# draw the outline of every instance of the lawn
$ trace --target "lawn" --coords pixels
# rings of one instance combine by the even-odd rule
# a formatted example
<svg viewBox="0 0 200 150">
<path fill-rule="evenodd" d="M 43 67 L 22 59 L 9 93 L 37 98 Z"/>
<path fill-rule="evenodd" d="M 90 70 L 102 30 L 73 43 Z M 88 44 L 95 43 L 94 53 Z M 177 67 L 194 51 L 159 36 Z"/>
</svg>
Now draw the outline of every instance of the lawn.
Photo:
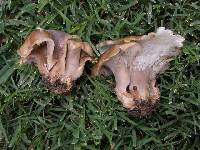
<svg viewBox="0 0 200 150">
<path fill-rule="evenodd" d="M 52 149 L 50 150 L 87 149 L 122 149 L 126 150 L 139 149 L 145 150 L 152 149 L 179 149 L 183 150 L 194 149 L 200 149 L 200 39 L 200 2 L 197 0 L 138 0 L 66 0 L 1 0 L 0 3 L 0 72 L 0 149 L 33 150 Z M 161 93 L 160 103 L 156 111 L 151 116 L 143 118 L 135 118 L 130 116 L 118 101 L 113 91 L 115 85 L 113 77 L 99 77 L 95 79 L 90 77 L 90 71 L 91 63 L 87 63 L 86 70 L 83 75 L 76 83 L 70 95 L 60 95 L 51 93 L 44 87 L 39 73 L 35 67 L 30 65 L 19 65 L 19 57 L 16 52 L 25 38 L 31 31 L 37 27 L 56 29 L 64 31 L 71 34 L 77 34 L 84 40 L 91 44 L 96 56 L 100 56 L 94 45 L 101 41 L 123 37 L 130 35 L 141 35 L 153 31 L 160 26 L 164 26 L 180 34 L 186 38 L 181 55 L 172 61 L 170 69 L 160 76 L 158 83 Z"/>
</svg>

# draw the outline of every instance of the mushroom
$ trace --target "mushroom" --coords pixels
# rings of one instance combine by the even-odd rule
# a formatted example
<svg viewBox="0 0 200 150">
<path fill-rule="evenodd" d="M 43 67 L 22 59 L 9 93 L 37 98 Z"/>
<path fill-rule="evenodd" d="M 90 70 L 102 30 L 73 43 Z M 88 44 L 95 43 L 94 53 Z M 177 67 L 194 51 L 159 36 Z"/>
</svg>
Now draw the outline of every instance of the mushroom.
<svg viewBox="0 0 200 150">
<path fill-rule="evenodd" d="M 128 111 L 131 115 L 140 117 L 145 116 L 149 114 L 155 110 L 155 105 L 159 102 L 160 94 L 159 89 L 156 85 L 156 79 L 157 75 L 165 71 L 168 67 L 170 62 L 173 58 L 179 54 L 179 50 L 183 45 L 183 41 L 185 40 L 182 36 L 174 34 L 171 30 L 166 30 L 163 26 L 157 29 L 156 33 L 149 33 L 148 35 L 138 36 L 131 36 L 123 38 L 118 40 L 112 41 L 106 41 L 97 45 L 97 49 L 102 53 L 98 61 L 92 69 L 92 75 L 96 76 L 99 74 L 106 74 L 108 75 L 112 73 L 114 74 L 116 85 L 114 90 L 119 100 L 122 104 Z"/>
<path fill-rule="evenodd" d="M 18 53 L 21 57 L 20 61 L 23 65 L 23 63 L 34 63 L 37 67 L 39 71 L 43 78 L 44 82 L 49 90 L 58 93 L 64 93 L 70 91 L 71 88 L 74 81 L 82 75 L 86 60 L 92 60 L 92 54 L 93 56 L 92 50 L 88 43 L 82 41 L 78 36 L 72 35 L 67 34 L 61 31 L 53 30 L 47 30 L 39 28 L 31 33 L 26 39 L 22 46 L 19 48 Z"/>
</svg>

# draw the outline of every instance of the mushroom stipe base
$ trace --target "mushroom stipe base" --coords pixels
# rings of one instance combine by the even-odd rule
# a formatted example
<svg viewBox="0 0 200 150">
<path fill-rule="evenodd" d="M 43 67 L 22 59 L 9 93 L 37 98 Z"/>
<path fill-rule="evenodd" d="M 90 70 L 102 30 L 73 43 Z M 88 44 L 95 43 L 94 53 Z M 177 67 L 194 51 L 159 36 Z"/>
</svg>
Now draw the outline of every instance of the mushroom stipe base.
<svg viewBox="0 0 200 150">
<path fill-rule="evenodd" d="M 49 91 L 59 94 L 69 94 L 71 90 L 71 86 L 69 87 L 66 83 L 62 83 L 59 79 L 52 83 L 49 78 L 44 78 L 42 79 L 44 84 L 47 88 Z M 74 84 L 74 82 L 72 82 L 72 87 Z"/>
<path fill-rule="evenodd" d="M 136 117 L 142 117 L 151 115 L 154 111 L 155 113 L 155 111 L 159 104 L 160 99 L 158 99 L 157 98 L 156 103 L 152 103 L 151 101 L 140 100 L 134 101 L 136 102 L 136 106 L 135 108 L 131 110 L 127 110 L 129 115 Z"/>
</svg>

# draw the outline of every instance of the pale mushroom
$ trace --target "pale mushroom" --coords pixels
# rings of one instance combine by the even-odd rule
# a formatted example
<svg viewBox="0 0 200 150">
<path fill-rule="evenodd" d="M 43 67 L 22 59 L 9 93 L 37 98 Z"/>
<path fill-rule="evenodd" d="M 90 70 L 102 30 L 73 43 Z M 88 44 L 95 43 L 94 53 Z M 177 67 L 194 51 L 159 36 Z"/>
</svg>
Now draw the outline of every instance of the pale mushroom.
<svg viewBox="0 0 200 150">
<path fill-rule="evenodd" d="M 168 66 L 173 57 L 179 55 L 179 48 L 183 46 L 184 39 L 182 36 L 173 34 L 172 30 L 167 30 L 163 27 L 159 27 L 156 33 L 149 33 L 148 35 L 140 36 L 132 36 L 124 38 L 114 41 L 106 41 L 97 45 L 97 49 L 102 53 L 96 65 L 92 68 L 92 73 L 94 77 L 100 73 L 108 74 L 113 73 L 116 81 L 116 86 L 114 90 L 118 98 L 122 104 L 129 112 L 131 114 L 135 116 L 145 116 L 149 114 L 154 110 L 156 105 L 159 101 L 160 95 L 159 89 L 156 85 L 156 76 L 164 71 Z"/>
<path fill-rule="evenodd" d="M 39 28 L 35 30 L 28 36 L 23 44 L 18 51 L 18 53 L 21 57 L 20 63 L 34 63 L 38 68 L 48 89 L 56 93 L 64 93 L 70 91 L 71 88 L 74 81 L 82 75 L 86 61 L 91 60 L 93 55 L 92 50 L 88 43 L 84 42 L 77 36 L 66 34 L 65 32 L 54 30 L 47 30 Z"/>
</svg>

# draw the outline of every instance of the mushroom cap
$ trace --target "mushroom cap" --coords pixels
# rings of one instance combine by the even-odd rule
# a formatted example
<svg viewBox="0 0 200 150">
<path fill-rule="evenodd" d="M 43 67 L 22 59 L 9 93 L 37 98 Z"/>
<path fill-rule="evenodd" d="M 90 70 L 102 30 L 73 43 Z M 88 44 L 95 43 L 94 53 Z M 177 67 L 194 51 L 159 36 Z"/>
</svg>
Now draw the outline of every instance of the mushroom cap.
<svg viewBox="0 0 200 150">
<path fill-rule="evenodd" d="M 113 57 L 120 53 L 120 52 L 127 51 L 129 47 L 134 45 L 137 44 L 138 41 L 147 40 L 155 36 L 155 33 L 149 33 L 148 35 L 138 36 L 129 36 L 119 39 L 113 41 L 111 40 L 105 41 L 100 43 L 96 46 L 99 51 L 100 51 L 101 55 L 98 61 L 94 66 L 92 69 L 92 76 L 97 76 L 102 68 L 103 65 L 109 60 Z"/>
<path fill-rule="evenodd" d="M 83 42 L 78 36 L 74 35 L 69 35 L 64 32 L 56 30 L 47 30 L 39 28 L 33 31 L 26 39 L 20 48 L 19 47 L 18 53 L 21 57 L 20 63 L 34 63 L 37 67 L 42 76 L 44 82 L 48 89 L 56 93 L 65 93 L 69 92 L 72 86 L 74 81 L 80 77 L 83 72 L 84 68 L 85 62 L 92 59 L 93 54 L 92 50 L 90 46 L 87 42 Z"/>
<path fill-rule="evenodd" d="M 97 47 L 102 54 L 97 62 L 92 69 L 92 75 L 95 76 L 102 72 L 102 69 L 104 74 L 109 74 L 107 70 L 108 70 L 114 74 L 116 83 L 115 92 L 118 98 L 129 113 L 135 116 L 145 116 L 149 114 L 155 110 L 155 108 L 159 101 L 160 95 L 159 89 L 156 85 L 156 76 L 161 73 L 168 68 L 170 62 L 174 56 L 178 55 L 180 51 L 179 48 L 183 46 L 182 42 L 184 41 L 184 38 L 179 35 L 174 35 L 173 32 L 162 27 L 159 27 L 156 33 L 149 33 L 148 35 L 138 36 L 131 36 L 120 39 L 113 41 L 109 40 L 104 42 L 97 45 Z"/>
</svg>

